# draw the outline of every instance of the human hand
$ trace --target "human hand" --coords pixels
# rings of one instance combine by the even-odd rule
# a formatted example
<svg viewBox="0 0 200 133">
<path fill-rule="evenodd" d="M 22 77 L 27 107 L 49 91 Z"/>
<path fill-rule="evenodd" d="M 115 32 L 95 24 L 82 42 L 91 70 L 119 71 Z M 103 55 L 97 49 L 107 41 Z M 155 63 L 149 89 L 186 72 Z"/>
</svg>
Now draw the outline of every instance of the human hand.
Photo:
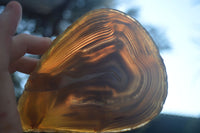
<svg viewBox="0 0 200 133">
<path fill-rule="evenodd" d="M 17 109 L 15 97 L 14 93 L 14 89 L 10 75 L 10 73 L 17 71 L 23 72 L 28 74 L 32 72 L 36 65 L 39 60 L 28 57 L 25 57 L 24 54 L 27 53 L 36 54 L 40 55 L 44 53 L 49 46 L 51 41 L 49 38 L 39 37 L 34 36 L 30 35 L 22 34 L 14 36 L 16 29 L 18 23 L 21 17 L 22 11 L 20 4 L 18 2 L 12 1 L 6 7 L 2 14 L 0 14 L 0 132 L 8 133 L 15 132 L 15 133 L 22 132 L 19 116 Z"/>
</svg>

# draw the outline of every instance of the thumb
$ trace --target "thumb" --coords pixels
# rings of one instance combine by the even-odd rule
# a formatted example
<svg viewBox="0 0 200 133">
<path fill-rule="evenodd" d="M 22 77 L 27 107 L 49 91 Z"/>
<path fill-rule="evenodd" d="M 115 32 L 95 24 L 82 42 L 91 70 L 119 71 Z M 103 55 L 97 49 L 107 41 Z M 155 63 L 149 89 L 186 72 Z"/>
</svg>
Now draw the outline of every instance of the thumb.
<svg viewBox="0 0 200 133">
<path fill-rule="evenodd" d="M 3 36 L 5 38 L 9 37 L 7 36 L 12 36 L 16 32 L 16 28 L 21 17 L 22 11 L 21 5 L 17 2 L 15 1 L 11 1 L 13 2 L 8 3 L 5 9 L 1 15 L 0 16 L 0 21 L 1 19 L 0 23 L 1 29 L 0 33 L 1 31 L 1 36 Z"/>
</svg>

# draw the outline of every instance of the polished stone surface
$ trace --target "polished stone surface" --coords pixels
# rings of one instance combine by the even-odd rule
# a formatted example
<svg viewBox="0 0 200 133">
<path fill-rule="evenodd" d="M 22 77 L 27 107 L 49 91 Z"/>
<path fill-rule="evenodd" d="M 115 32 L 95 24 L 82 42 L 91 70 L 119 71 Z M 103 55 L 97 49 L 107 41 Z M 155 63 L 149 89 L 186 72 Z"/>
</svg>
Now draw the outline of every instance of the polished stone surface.
<svg viewBox="0 0 200 133">
<path fill-rule="evenodd" d="M 118 11 L 109 9 L 102 9 L 89 12 L 78 20 L 73 24 L 62 34 L 55 39 L 51 48 L 43 55 L 36 69 L 30 76 L 25 88 L 25 90 L 19 101 L 18 107 L 24 131 L 66 131 L 89 132 L 109 132 L 129 130 L 139 127 L 147 123 L 158 114 L 160 113 L 167 95 L 167 76 L 164 64 L 157 48 L 149 35 L 137 21 L 130 17 Z"/>
</svg>

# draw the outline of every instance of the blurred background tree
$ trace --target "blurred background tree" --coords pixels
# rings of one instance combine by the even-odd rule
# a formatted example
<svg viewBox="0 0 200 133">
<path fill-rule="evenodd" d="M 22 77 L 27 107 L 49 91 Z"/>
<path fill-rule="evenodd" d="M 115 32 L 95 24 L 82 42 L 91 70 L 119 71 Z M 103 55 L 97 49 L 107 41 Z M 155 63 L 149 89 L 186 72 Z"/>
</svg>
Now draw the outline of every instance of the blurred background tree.
<svg viewBox="0 0 200 133">
<path fill-rule="evenodd" d="M 40 36 L 45 36 L 50 37 L 53 39 L 62 32 L 77 19 L 83 15 L 87 12 L 94 9 L 103 8 L 115 8 L 117 4 L 118 4 L 116 0 L 53 0 L 55 1 L 49 0 L 16 0 L 20 2 L 23 8 L 23 16 L 21 21 L 17 29 L 17 33 L 15 34 L 25 33 Z M 161 51 L 170 49 L 170 44 L 167 39 L 163 30 L 156 27 L 157 26 L 148 25 L 147 23 L 146 29 L 150 34 L 153 38 L 158 47 Z M 24 87 L 20 85 L 20 80 L 23 80 L 19 77 L 18 73 L 14 73 L 12 77 L 14 82 L 17 99 L 19 98 L 22 92 L 23 88 Z M 139 9 L 138 7 L 134 7 L 130 9 L 129 9 L 126 13 L 133 17 L 137 17 L 139 13 Z M 0 0 L 0 10 L 3 10 L 4 6 L 11 0 Z M 40 57 L 36 56 L 34 57 L 38 58 Z M 34 56 L 32 55 L 27 55 L 30 56 Z"/>
</svg>

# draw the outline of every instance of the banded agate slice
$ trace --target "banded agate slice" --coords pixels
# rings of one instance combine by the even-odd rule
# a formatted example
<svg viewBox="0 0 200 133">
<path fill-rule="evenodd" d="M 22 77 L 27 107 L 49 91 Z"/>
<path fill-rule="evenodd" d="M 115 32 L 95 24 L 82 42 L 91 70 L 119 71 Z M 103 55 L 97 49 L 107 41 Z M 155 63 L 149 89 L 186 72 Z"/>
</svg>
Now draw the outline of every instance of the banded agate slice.
<svg viewBox="0 0 200 133">
<path fill-rule="evenodd" d="M 164 64 L 158 50 L 150 36 L 140 24 L 134 19 L 118 11 L 110 9 L 100 9 L 89 12 L 79 19 L 54 40 L 52 45 L 46 53 L 42 57 L 37 67 L 30 76 L 25 87 L 25 90 L 19 101 L 18 107 L 24 131 L 64 131 L 87 132 L 113 132 L 129 130 L 139 127 L 147 123 L 153 118 L 160 113 L 167 95 L 167 76 Z"/>
</svg>

